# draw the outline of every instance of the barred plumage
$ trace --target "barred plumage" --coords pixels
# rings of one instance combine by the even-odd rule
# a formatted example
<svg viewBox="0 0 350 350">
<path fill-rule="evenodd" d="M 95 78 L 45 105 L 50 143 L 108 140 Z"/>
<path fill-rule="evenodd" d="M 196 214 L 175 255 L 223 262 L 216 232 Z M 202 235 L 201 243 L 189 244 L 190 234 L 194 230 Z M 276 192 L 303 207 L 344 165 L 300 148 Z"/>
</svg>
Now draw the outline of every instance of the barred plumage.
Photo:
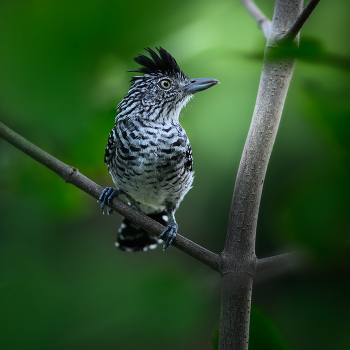
<svg viewBox="0 0 350 350">
<path fill-rule="evenodd" d="M 183 198 L 191 187 L 193 180 L 193 163 L 191 147 L 186 133 L 178 121 L 181 110 L 195 93 L 206 89 L 219 82 L 214 79 L 189 79 L 180 69 L 175 60 L 168 52 L 161 48 L 157 48 L 159 55 L 148 47 L 147 50 L 153 59 L 143 55 L 139 55 L 133 59 L 142 66 L 137 71 L 145 75 L 132 77 L 130 90 L 117 107 L 117 115 L 114 128 L 110 132 L 104 158 L 117 190 L 106 188 L 100 199 L 102 203 L 102 210 L 111 198 L 116 195 L 123 194 L 130 203 L 141 211 L 165 225 L 168 220 L 164 220 L 170 215 L 170 223 L 162 234 L 168 233 L 168 239 L 164 246 L 164 250 L 171 244 L 177 233 L 177 226 L 174 215 Z M 155 248 L 159 240 L 145 231 L 124 218 L 116 244 L 119 248 L 125 251 L 144 251 L 150 248 Z"/>
</svg>

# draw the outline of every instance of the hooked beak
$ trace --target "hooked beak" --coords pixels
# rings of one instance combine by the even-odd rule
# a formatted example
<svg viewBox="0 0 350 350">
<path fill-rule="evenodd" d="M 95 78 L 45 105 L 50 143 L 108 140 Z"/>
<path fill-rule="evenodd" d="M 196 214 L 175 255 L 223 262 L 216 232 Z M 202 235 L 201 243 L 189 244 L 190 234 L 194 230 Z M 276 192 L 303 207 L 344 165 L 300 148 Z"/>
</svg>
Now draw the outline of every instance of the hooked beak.
<svg viewBox="0 0 350 350">
<path fill-rule="evenodd" d="M 217 83 L 221 83 L 219 81 L 215 79 L 199 78 L 197 79 L 192 79 L 189 85 L 187 85 L 184 89 L 186 93 L 190 93 L 193 94 L 207 89 L 217 84 Z"/>
</svg>

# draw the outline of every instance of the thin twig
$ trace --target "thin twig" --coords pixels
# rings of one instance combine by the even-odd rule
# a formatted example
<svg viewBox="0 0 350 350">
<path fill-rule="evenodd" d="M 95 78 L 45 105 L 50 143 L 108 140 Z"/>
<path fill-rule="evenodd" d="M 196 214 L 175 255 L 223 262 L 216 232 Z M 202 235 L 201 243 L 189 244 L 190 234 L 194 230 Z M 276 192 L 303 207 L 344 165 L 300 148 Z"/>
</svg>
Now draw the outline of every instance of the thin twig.
<svg viewBox="0 0 350 350">
<path fill-rule="evenodd" d="M 66 182 L 74 185 L 88 194 L 97 199 L 99 198 L 104 189 L 80 173 L 77 169 L 62 162 L 41 149 L 18 134 L 0 122 L 0 136 L 5 140 L 57 174 Z M 181 235 L 177 234 L 176 238 L 172 245 L 208 266 L 217 272 L 221 272 L 221 259 L 220 255 L 214 253 L 200 246 Z M 114 210 L 152 234 L 158 237 L 165 228 L 164 226 L 117 198 L 114 198 L 110 206 Z"/>
<path fill-rule="evenodd" d="M 290 252 L 292 253 L 287 253 L 269 257 L 265 258 L 258 259 L 257 264 L 257 270 L 256 272 L 258 273 L 272 269 L 283 267 L 284 268 L 296 261 L 298 260 L 299 263 L 299 254 L 295 252 Z"/>
<path fill-rule="evenodd" d="M 264 35 L 265 39 L 267 39 L 269 35 L 271 26 L 271 22 L 261 11 L 252 0 L 240 0 L 240 2 L 244 5 L 247 10 L 257 22 Z"/>
<path fill-rule="evenodd" d="M 321 0 L 310 0 L 287 32 L 278 39 L 277 41 L 279 45 L 291 42 L 294 40 L 306 22 L 320 1 Z"/>
</svg>

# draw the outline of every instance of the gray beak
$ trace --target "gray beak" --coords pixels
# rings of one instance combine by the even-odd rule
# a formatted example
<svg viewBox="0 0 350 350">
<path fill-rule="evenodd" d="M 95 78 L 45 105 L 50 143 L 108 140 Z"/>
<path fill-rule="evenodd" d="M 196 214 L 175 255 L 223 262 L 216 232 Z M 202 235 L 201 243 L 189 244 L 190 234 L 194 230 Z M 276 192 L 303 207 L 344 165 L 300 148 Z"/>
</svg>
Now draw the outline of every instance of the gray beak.
<svg viewBox="0 0 350 350">
<path fill-rule="evenodd" d="M 217 84 L 217 83 L 221 83 L 219 81 L 215 79 L 199 78 L 197 79 L 192 79 L 190 84 L 185 87 L 184 88 L 185 92 L 194 94 L 195 93 L 205 90 Z"/>
</svg>

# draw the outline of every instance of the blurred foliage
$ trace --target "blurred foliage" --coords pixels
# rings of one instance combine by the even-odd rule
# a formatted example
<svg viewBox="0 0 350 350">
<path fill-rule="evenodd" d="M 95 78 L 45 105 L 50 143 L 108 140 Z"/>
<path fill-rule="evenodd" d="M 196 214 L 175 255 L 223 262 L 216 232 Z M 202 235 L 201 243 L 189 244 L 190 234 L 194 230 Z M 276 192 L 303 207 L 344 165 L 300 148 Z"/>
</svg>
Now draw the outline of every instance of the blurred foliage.
<svg viewBox="0 0 350 350">
<path fill-rule="evenodd" d="M 254 105 L 260 77 L 264 39 L 257 26 L 237 0 L 163 2 L 159 0 L 122 2 L 117 0 L 54 1 L 50 0 L 2 0 L 0 4 L 0 103 L 1 121 L 40 147 L 104 186 L 112 184 L 103 161 L 104 148 L 115 118 L 115 107 L 127 91 L 131 74 L 126 71 L 137 68 L 131 58 L 145 47 L 162 46 L 174 55 L 184 72 L 191 77 L 218 78 L 222 84 L 195 97 L 181 120 L 190 137 L 194 155 L 196 177 L 193 188 L 186 197 L 177 214 L 181 234 L 216 252 L 223 248 L 234 181 Z M 120 219 L 120 215 L 102 216 L 96 202 L 5 142 L 0 142 L 0 337 L 1 349 L 211 349 L 219 319 L 220 279 L 214 272 L 172 248 L 163 254 L 160 249 L 144 254 L 128 255 L 115 249 L 114 242 Z M 349 64 L 349 1 L 341 0 L 336 3 L 321 3 L 303 29 L 298 60 L 267 175 L 260 213 L 257 237 L 257 255 L 262 257 L 303 247 L 314 262 L 314 269 L 259 283 L 254 288 L 250 349 L 350 349 L 349 320 L 349 188 L 346 183 L 350 177 L 349 146 Z M 274 1 L 256 1 L 267 16 L 272 17 Z"/>
</svg>

